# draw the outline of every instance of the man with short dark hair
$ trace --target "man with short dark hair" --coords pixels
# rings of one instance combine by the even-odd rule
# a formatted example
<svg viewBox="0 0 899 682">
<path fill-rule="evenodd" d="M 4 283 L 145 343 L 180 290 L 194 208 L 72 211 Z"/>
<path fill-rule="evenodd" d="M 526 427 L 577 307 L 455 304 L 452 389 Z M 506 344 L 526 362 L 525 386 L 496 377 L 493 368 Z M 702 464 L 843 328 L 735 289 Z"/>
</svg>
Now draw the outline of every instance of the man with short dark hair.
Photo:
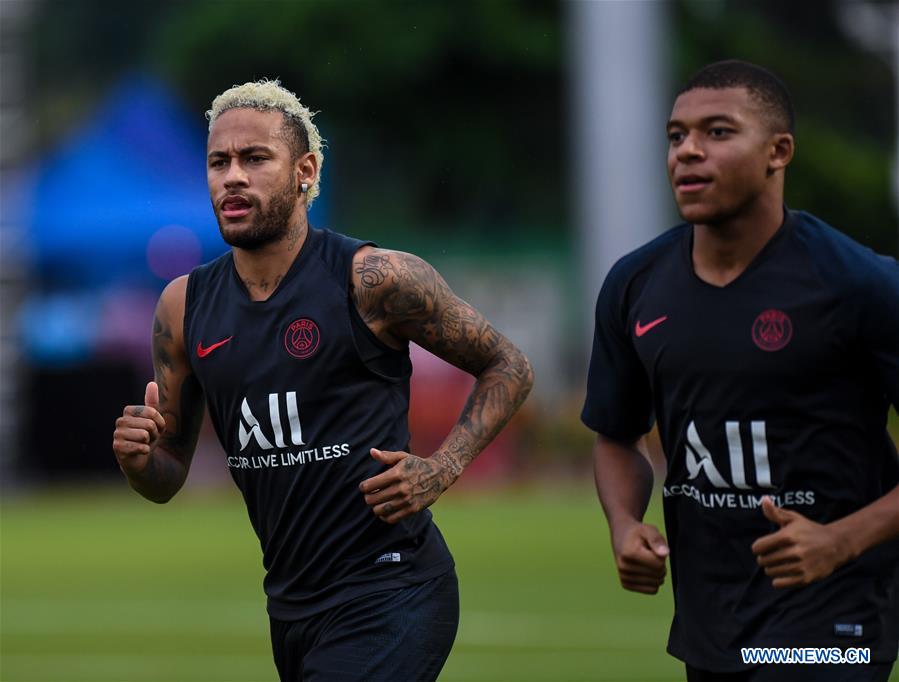
<svg viewBox="0 0 899 682">
<path fill-rule="evenodd" d="M 494 437 L 523 402 L 534 380 L 528 359 L 469 305 L 455 296 L 434 268 L 415 256 L 385 249 L 307 224 L 307 207 L 318 193 L 323 143 L 308 108 L 274 80 L 232 87 L 215 99 L 208 115 L 207 176 L 213 207 L 229 253 L 170 283 L 160 297 L 153 328 L 154 381 L 148 383 L 144 404 L 128 406 L 116 424 L 112 448 L 132 488 L 151 501 L 167 502 L 185 482 L 206 403 L 233 478 L 243 496 L 262 549 L 274 658 L 281 680 L 435 680 L 449 653 L 458 625 L 458 589 L 452 558 L 427 509 Z M 408 452 L 410 340 L 477 377 L 460 418 L 433 456 L 422 458 Z"/>
<path fill-rule="evenodd" d="M 669 178 L 684 222 L 620 260 L 611 270 L 597 299 L 595 336 L 582 421 L 598 434 L 594 454 L 596 486 L 610 526 L 616 565 L 624 588 L 653 595 L 663 582 L 669 553 L 676 608 L 667 651 L 686 662 L 689 682 L 886 681 L 899 645 L 899 461 L 885 425 L 890 404 L 899 405 L 899 267 L 894 259 L 876 255 L 809 214 L 784 208 L 784 173 L 794 153 L 793 110 L 787 90 L 775 75 L 747 62 L 727 61 L 704 67 L 678 95 L 667 126 Z M 870 649 L 869 665 L 761 665 L 741 652 L 746 647 L 826 647 L 835 662 L 850 648 Z M 655 420 L 668 462 L 663 497 L 667 539 L 642 520 L 652 491 L 652 472 L 640 442 Z"/>
</svg>

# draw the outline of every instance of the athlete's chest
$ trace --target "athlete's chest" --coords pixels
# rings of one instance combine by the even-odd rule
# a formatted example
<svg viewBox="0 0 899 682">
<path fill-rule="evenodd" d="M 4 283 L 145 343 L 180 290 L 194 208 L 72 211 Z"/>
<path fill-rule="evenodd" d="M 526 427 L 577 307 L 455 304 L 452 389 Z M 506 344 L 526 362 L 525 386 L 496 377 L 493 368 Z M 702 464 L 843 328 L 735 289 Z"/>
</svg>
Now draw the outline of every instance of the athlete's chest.
<svg viewBox="0 0 899 682">
<path fill-rule="evenodd" d="M 739 393 L 748 388 L 764 391 L 764 386 L 801 389 L 804 384 L 813 385 L 818 373 L 831 371 L 841 365 L 849 347 L 845 337 L 840 302 L 808 272 L 775 264 L 721 289 L 699 282 L 692 273 L 650 277 L 632 298 L 628 313 L 628 330 L 632 343 L 654 387 L 685 385 L 700 389 L 705 386 L 729 386 Z"/>
<path fill-rule="evenodd" d="M 187 347 L 195 373 L 207 394 L 229 393 L 249 395 L 301 389 L 304 394 L 321 393 L 325 387 L 343 381 L 345 372 L 354 367 L 355 354 L 345 291 L 331 283 L 328 278 L 317 278 L 314 273 L 306 273 L 266 302 L 249 302 L 237 284 L 230 281 L 203 296 L 201 304 L 193 317 L 187 340 Z"/>
</svg>

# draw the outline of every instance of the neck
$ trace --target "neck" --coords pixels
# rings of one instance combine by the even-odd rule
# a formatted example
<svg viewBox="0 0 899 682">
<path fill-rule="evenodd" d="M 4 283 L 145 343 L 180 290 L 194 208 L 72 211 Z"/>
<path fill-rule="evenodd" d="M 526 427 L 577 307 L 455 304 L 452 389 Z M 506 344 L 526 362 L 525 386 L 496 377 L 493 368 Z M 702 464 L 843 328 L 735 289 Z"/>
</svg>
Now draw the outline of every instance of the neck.
<svg viewBox="0 0 899 682">
<path fill-rule="evenodd" d="M 741 274 L 778 230 L 784 219 L 783 200 L 781 196 L 761 197 L 735 215 L 719 222 L 704 224 L 694 224 L 692 258 L 695 273 L 706 282 L 718 286 L 726 286 Z"/>
<path fill-rule="evenodd" d="M 234 265 L 252 301 L 266 301 L 277 288 L 296 258 L 308 235 L 308 224 L 305 211 L 300 214 L 291 216 L 290 228 L 282 238 L 253 250 L 232 247 Z"/>
</svg>

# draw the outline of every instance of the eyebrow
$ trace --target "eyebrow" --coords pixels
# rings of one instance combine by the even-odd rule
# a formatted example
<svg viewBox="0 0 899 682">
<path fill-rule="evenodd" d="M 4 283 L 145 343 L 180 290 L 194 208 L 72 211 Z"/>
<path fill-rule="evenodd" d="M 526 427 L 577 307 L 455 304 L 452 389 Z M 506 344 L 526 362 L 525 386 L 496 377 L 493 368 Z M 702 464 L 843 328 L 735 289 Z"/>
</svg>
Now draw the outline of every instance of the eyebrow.
<svg viewBox="0 0 899 682">
<path fill-rule="evenodd" d="M 238 156 L 245 156 L 259 152 L 274 153 L 271 148 L 264 145 L 251 145 L 238 150 Z M 227 157 L 229 153 L 219 150 L 209 151 L 208 158 L 219 157 Z"/>
<path fill-rule="evenodd" d="M 724 122 L 732 125 L 736 125 L 739 123 L 737 119 L 727 114 L 715 114 L 713 115 L 704 117 L 700 119 L 699 124 L 701 127 L 705 127 L 715 122 Z M 687 126 L 681 121 L 673 119 L 667 123 L 666 130 L 676 127 L 686 128 Z"/>
</svg>

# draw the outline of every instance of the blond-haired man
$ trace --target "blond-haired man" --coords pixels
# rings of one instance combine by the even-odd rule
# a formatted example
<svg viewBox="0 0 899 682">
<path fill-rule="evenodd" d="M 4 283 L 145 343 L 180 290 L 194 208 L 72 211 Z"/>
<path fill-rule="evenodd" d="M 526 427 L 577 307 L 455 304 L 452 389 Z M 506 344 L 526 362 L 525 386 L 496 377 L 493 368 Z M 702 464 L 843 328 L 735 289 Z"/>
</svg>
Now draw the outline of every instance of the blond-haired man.
<svg viewBox="0 0 899 682">
<path fill-rule="evenodd" d="M 154 380 L 147 385 L 144 404 L 128 406 L 115 426 L 114 452 L 132 488 L 155 502 L 167 502 L 185 482 L 206 403 L 232 477 L 242 493 L 262 548 L 275 664 L 282 680 L 435 680 L 450 651 L 458 623 L 458 589 L 451 556 L 427 509 L 458 477 L 464 468 L 494 437 L 527 396 L 534 378 L 527 359 L 474 309 L 454 295 L 435 269 L 414 255 L 388 250 L 307 224 L 307 208 L 318 193 L 323 143 L 308 108 L 275 80 L 232 87 L 214 100 L 209 116 L 207 171 L 211 199 L 223 239 L 232 247 L 229 253 L 170 283 L 160 297 L 153 328 Z M 409 353 L 410 340 L 478 378 L 459 420 L 434 455 L 424 458 L 408 453 Z"/>
</svg>

